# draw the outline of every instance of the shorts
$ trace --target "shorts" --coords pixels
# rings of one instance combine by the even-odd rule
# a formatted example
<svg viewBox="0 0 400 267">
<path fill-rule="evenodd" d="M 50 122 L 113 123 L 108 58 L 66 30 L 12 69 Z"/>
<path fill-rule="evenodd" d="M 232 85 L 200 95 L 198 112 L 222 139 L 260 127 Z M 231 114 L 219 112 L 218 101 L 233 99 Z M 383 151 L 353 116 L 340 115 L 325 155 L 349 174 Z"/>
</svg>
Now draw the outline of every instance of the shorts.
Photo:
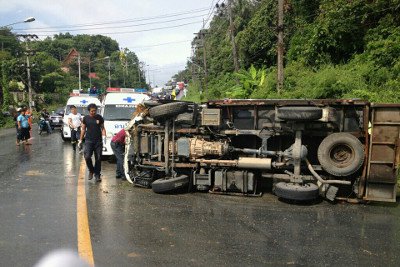
<svg viewBox="0 0 400 267">
<path fill-rule="evenodd" d="M 20 140 L 26 140 L 30 139 L 30 129 L 28 128 L 21 128 L 20 131 Z"/>
</svg>

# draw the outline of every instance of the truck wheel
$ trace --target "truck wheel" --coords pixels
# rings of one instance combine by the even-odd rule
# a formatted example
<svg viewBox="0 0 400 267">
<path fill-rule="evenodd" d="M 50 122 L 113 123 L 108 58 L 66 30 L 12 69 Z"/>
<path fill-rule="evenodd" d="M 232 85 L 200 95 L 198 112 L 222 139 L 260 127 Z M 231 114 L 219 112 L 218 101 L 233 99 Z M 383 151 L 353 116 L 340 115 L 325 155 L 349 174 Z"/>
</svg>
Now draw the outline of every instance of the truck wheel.
<svg viewBox="0 0 400 267">
<path fill-rule="evenodd" d="M 178 124 L 192 125 L 193 123 L 193 117 L 194 117 L 193 113 L 190 113 L 186 112 L 178 115 L 177 116 L 175 120 L 175 123 Z"/>
<path fill-rule="evenodd" d="M 308 121 L 317 120 L 321 118 L 322 116 L 322 109 L 321 109 L 317 107 L 298 107 L 294 106 L 290 107 L 288 106 L 286 107 L 282 107 L 278 108 L 277 115 L 278 118 L 282 120 L 291 121 Z"/>
<path fill-rule="evenodd" d="M 188 103 L 184 102 L 172 102 L 174 103 L 169 103 L 153 107 L 149 109 L 150 118 L 151 117 L 155 119 L 165 117 L 171 117 L 177 115 L 186 111 L 188 107 Z"/>
<path fill-rule="evenodd" d="M 161 105 L 163 103 L 160 103 L 156 101 L 146 100 L 148 101 L 144 101 L 143 103 L 145 106 L 150 108 L 153 107 Z"/>
<path fill-rule="evenodd" d="M 318 198 L 319 192 L 318 186 L 312 183 L 303 184 L 299 184 L 283 182 L 280 182 L 275 185 L 275 193 L 278 197 L 289 200 L 304 201 L 309 201 L 314 200 Z"/>
<path fill-rule="evenodd" d="M 180 176 L 173 178 L 166 179 L 166 178 L 159 179 L 153 182 L 152 185 L 152 190 L 156 193 L 162 193 L 169 192 L 186 187 L 189 183 L 189 177 L 186 175 L 180 175 Z"/>
<path fill-rule="evenodd" d="M 354 136 L 348 133 L 335 133 L 328 136 L 323 140 L 319 146 L 318 151 L 318 159 L 321 165 L 325 171 L 333 175 L 338 176 L 346 176 L 350 175 L 354 173 L 360 169 L 364 162 L 364 151 L 363 144 Z"/>
</svg>

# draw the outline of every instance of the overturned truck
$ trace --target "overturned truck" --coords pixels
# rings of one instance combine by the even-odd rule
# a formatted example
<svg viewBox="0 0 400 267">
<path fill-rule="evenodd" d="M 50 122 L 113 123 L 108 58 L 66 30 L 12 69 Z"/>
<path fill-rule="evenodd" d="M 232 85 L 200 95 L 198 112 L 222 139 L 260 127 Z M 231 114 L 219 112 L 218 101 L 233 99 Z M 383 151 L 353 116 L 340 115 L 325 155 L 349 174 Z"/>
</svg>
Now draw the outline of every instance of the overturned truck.
<svg viewBox="0 0 400 267">
<path fill-rule="evenodd" d="M 236 194 L 250 196 L 258 196 L 267 191 L 271 191 L 280 198 L 298 201 L 311 201 L 321 196 L 329 200 L 368 201 L 395 202 L 398 164 L 400 160 L 399 146 L 400 128 L 400 104 L 373 104 L 366 101 L 354 100 L 218 100 L 200 104 L 185 102 L 146 102 L 135 118 L 127 126 L 127 142 L 124 167 L 127 179 L 135 185 L 152 188 L 155 193 L 171 192 L 178 189 L 224 194 Z"/>
</svg>

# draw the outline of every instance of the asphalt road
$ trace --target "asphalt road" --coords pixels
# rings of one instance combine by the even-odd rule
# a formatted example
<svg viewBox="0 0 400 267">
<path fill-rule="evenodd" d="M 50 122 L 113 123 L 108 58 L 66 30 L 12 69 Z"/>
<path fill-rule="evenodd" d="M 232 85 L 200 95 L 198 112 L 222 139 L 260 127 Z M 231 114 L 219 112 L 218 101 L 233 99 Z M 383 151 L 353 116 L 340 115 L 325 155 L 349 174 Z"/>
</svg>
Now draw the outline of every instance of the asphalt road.
<svg viewBox="0 0 400 267">
<path fill-rule="evenodd" d="M 397 205 L 356 205 L 340 203 L 335 205 L 325 202 L 312 205 L 295 205 L 282 202 L 268 193 L 260 198 L 246 198 L 197 193 L 172 195 L 158 195 L 149 190 L 133 187 L 129 184 L 115 179 L 115 165 L 103 161 L 103 181 L 99 184 L 82 179 L 85 185 L 91 243 L 96 266 L 242 266 L 303 266 L 400 266 L 400 209 Z M 37 136 L 34 130 L 33 146 L 15 146 L 15 130 L 0 130 L 0 266 L 31 266 L 49 251 L 60 248 L 78 249 L 78 236 L 77 214 L 82 213 L 77 206 L 77 191 L 79 178 L 86 173 L 80 173 L 81 155 L 73 152 L 70 144 L 62 142 L 59 134 Z"/>
</svg>

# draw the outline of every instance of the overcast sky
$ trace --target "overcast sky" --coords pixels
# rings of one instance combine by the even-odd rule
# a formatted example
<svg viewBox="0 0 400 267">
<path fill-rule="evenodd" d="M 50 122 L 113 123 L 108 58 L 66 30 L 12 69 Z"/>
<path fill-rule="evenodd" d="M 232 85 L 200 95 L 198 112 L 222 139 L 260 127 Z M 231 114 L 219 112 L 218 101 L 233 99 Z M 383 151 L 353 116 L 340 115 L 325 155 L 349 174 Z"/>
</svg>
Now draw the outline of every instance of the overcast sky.
<svg viewBox="0 0 400 267">
<path fill-rule="evenodd" d="M 207 19 L 211 8 L 219 1 L 215 0 L 119 0 L 112 1 L 100 0 L 94 1 L 73 0 L 0 0 L 0 27 L 9 24 L 23 20 L 31 15 L 37 19 L 33 22 L 12 25 L 13 32 L 37 34 L 41 39 L 59 32 L 60 30 L 67 31 L 74 35 L 79 33 L 92 34 L 103 34 L 116 40 L 121 47 L 126 47 L 137 54 L 140 60 L 149 65 L 150 73 L 150 79 L 158 85 L 164 84 L 176 72 L 183 69 L 191 51 L 191 41 L 194 36 L 193 34 L 201 29 L 203 19 Z M 156 30 L 156 28 L 165 28 Z"/>
</svg>

